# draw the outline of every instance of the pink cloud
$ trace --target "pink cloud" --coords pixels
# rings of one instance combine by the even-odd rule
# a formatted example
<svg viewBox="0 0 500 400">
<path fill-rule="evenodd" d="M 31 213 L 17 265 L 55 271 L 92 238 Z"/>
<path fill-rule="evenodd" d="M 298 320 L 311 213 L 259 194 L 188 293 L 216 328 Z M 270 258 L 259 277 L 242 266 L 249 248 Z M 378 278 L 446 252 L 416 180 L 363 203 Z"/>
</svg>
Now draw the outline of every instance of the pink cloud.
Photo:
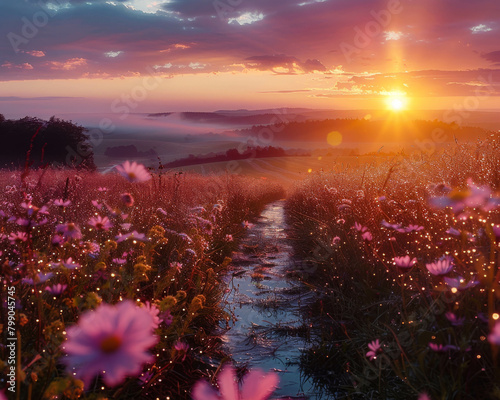
<svg viewBox="0 0 500 400">
<path fill-rule="evenodd" d="M 26 51 L 25 53 L 30 55 L 34 57 L 45 57 L 45 53 L 42 51 L 32 50 L 34 51 Z"/>
<path fill-rule="evenodd" d="M 63 62 L 55 61 L 51 61 L 46 64 L 46 65 L 50 66 L 51 69 L 56 70 L 63 70 L 68 71 L 77 69 L 79 67 L 86 66 L 87 64 L 87 60 L 83 58 L 72 58 Z"/>
<path fill-rule="evenodd" d="M 10 69 L 17 69 L 32 70 L 33 68 L 33 66 L 31 64 L 27 63 L 18 64 L 14 64 L 10 62 L 6 62 L 0 66 Z"/>
</svg>

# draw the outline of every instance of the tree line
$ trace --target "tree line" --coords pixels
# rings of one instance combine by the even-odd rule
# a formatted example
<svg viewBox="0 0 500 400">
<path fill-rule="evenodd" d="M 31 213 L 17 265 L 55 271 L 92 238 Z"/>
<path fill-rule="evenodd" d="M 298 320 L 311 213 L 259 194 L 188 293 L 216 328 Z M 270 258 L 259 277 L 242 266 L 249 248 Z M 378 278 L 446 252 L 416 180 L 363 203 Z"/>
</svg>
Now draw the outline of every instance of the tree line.
<svg viewBox="0 0 500 400">
<path fill-rule="evenodd" d="M 49 165 L 64 167 L 84 168 L 92 170 L 96 169 L 92 146 L 86 133 L 86 128 L 67 121 L 52 117 L 47 121 L 34 117 L 26 117 L 16 120 L 7 119 L 0 113 L 0 138 L 2 145 L 0 149 L 0 168 L 37 168 Z"/>
</svg>

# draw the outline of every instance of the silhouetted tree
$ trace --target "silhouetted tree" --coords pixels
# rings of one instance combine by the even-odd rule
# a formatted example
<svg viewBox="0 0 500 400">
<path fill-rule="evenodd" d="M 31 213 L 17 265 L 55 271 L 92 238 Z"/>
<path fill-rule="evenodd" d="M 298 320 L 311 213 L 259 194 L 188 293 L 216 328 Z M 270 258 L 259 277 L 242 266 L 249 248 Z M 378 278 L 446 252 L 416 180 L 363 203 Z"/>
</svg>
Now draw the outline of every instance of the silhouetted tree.
<svg viewBox="0 0 500 400">
<path fill-rule="evenodd" d="M 0 119 L 0 138 L 2 145 L 0 149 L 0 167 L 23 167 L 28 156 L 31 166 L 37 167 L 49 164 L 65 167 L 70 167 L 92 169 L 96 168 L 93 156 L 93 150 L 88 137 L 85 133 L 86 129 L 67 121 L 52 117 L 47 121 L 32 117 L 26 117 L 18 120 L 12 120 Z"/>
</svg>

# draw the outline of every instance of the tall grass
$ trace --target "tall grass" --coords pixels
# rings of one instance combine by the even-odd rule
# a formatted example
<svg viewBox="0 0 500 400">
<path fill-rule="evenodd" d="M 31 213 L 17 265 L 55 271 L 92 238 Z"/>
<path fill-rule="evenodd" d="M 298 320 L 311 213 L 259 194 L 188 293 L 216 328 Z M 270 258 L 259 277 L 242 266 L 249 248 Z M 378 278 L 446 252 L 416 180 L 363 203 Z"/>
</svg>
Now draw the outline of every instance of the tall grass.
<svg viewBox="0 0 500 400">
<path fill-rule="evenodd" d="M 499 208 L 479 203 L 461 210 L 460 204 L 464 201 L 472 205 L 474 195 L 490 203 L 498 202 L 500 163 L 499 141 L 493 137 L 488 141 L 471 145 L 455 145 L 432 155 L 409 156 L 402 154 L 382 165 L 370 165 L 317 174 L 298 186 L 287 202 L 287 215 L 293 227 L 296 254 L 305 260 L 297 274 L 318 294 L 318 300 L 308 312 L 320 339 L 302 358 L 303 368 L 316 382 L 338 398 L 414 398 L 425 392 L 433 399 L 459 399 L 500 398 L 498 347 L 488 340 L 500 312 L 499 232 L 491 229 L 500 222 Z M 454 268 L 446 275 L 433 275 L 426 266 L 448 255 Z M 417 258 L 414 265 L 404 269 L 396 265 L 397 257 Z M 373 360 L 367 357 L 368 345 L 378 338 L 381 344 Z M 464 282 L 457 288 L 445 280 L 461 277 Z"/>
</svg>

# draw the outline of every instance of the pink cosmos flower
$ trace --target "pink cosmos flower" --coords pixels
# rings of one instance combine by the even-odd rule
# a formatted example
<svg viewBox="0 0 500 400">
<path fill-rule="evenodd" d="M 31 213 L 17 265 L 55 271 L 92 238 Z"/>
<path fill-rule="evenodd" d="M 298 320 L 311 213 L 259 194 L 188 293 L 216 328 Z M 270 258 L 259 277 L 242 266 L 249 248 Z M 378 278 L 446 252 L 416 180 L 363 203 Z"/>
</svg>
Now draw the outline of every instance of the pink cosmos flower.
<svg viewBox="0 0 500 400">
<path fill-rule="evenodd" d="M 116 166 L 117 171 L 131 183 L 143 182 L 147 181 L 151 179 L 151 175 L 142 164 L 139 164 L 135 161 L 131 163 L 127 160 L 121 165 Z"/>
<path fill-rule="evenodd" d="M 172 262 L 171 264 L 170 262 L 170 267 L 176 269 L 178 273 L 179 272 L 182 270 L 183 266 L 183 264 L 179 262 Z"/>
<path fill-rule="evenodd" d="M 374 358 L 375 359 L 377 354 L 382 352 L 382 351 L 379 339 L 377 339 L 368 344 L 368 348 L 371 350 L 366 353 L 366 357 L 370 357 L 369 358 L 371 362 Z"/>
<path fill-rule="evenodd" d="M 138 231 L 133 231 L 133 232 L 125 234 L 124 235 L 120 233 L 117 237 L 116 235 L 116 240 L 118 243 L 122 242 L 126 240 L 131 240 L 148 241 L 145 234 L 136 232 Z"/>
<path fill-rule="evenodd" d="M 175 350 L 180 353 L 181 356 L 182 354 L 182 358 L 181 361 L 184 361 L 186 358 L 187 354 L 189 350 L 189 345 L 184 342 L 180 341 L 182 340 L 177 340 L 174 345 Z"/>
<path fill-rule="evenodd" d="M 339 236 L 335 236 L 332 240 L 332 246 L 335 246 L 339 244 L 341 240 Z"/>
<path fill-rule="evenodd" d="M 497 197 L 493 197 L 491 188 L 487 186 L 478 186 L 469 178 L 467 182 L 468 188 L 465 190 L 455 190 L 448 194 L 448 196 L 436 197 L 430 199 L 430 204 L 437 208 L 451 207 L 454 212 L 458 213 L 462 211 L 467 207 L 472 208 L 479 208 L 485 211 L 487 211 L 499 205 L 500 201 Z"/>
<path fill-rule="evenodd" d="M 61 224 L 57 225 L 56 230 L 59 233 L 66 239 L 81 239 L 82 237 L 81 231 L 77 225 L 73 223 L 67 223 L 65 224 Z"/>
<path fill-rule="evenodd" d="M 497 346 L 500 346 L 500 321 L 497 321 L 491 332 L 488 336 L 488 341 L 493 344 Z"/>
<path fill-rule="evenodd" d="M 408 227 L 404 228 L 404 231 L 407 233 L 409 233 L 413 231 L 419 231 L 424 229 L 424 227 L 422 226 L 410 224 Z"/>
<path fill-rule="evenodd" d="M 189 350 L 189 346 L 187 343 L 180 341 L 182 340 L 177 340 L 174 345 L 174 347 L 177 351 L 182 352 L 186 352 Z"/>
<path fill-rule="evenodd" d="M 243 228 L 249 229 L 254 226 L 253 225 L 253 224 L 248 221 L 244 221 L 242 222 Z"/>
<path fill-rule="evenodd" d="M 400 224 L 392 224 L 384 220 L 382 220 L 381 223 L 381 225 L 387 228 L 393 229 L 396 230 L 400 229 L 402 225 Z"/>
<path fill-rule="evenodd" d="M 131 223 L 122 223 L 124 224 L 120 224 L 120 227 L 125 231 L 129 231 L 132 225 Z"/>
<path fill-rule="evenodd" d="M 448 256 L 446 256 L 435 262 L 428 264 L 426 264 L 426 267 L 432 275 L 440 276 L 441 275 L 445 275 L 449 273 L 453 268 L 452 258 Z"/>
<path fill-rule="evenodd" d="M 431 400 L 430 396 L 426 393 L 424 392 L 419 394 L 418 400 Z"/>
<path fill-rule="evenodd" d="M 62 284 L 55 284 L 57 285 L 47 286 L 45 287 L 45 291 L 46 291 L 56 296 L 60 295 L 66 290 L 67 286 L 68 285 Z"/>
<path fill-rule="evenodd" d="M 92 200 L 91 202 L 93 206 L 94 206 L 100 210 L 101 210 L 103 205 L 96 200 Z"/>
<path fill-rule="evenodd" d="M 173 317 L 171 314 L 170 310 L 167 310 L 159 315 L 160 320 L 167 326 L 170 326 L 172 323 L 174 318 Z"/>
<path fill-rule="evenodd" d="M 61 264 L 67 269 L 73 270 L 81 267 L 82 266 L 74 261 L 73 261 L 72 257 L 70 257 Z"/>
<path fill-rule="evenodd" d="M 229 242 L 232 242 L 234 240 L 232 235 L 230 234 L 226 234 L 225 236 L 225 240 Z"/>
<path fill-rule="evenodd" d="M 364 240 L 371 241 L 373 238 L 372 234 L 368 231 L 367 231 L 362 234 L 362 237 Z"/>
<path fill-rule="evenodd" d="M 353 228 L 360 232 L 366 232 L 368 228 L 364 226 L 357 222 L 355 222 Z"/>
<path fill-rule="evenodd" d="M 24 278 L 21 280 L 23 284 L 24 283 L 32 285 L 36 283 L 43 283 L 45 282 L 54 276 L 54 274 L 50 272 L 48 273 L 43 273 L 41 272 L 36 275 L 35 279 L 29 278 Z"/>
<path fill-rule="evenodd" d="M 89 225 L 93 226 L 99 231 L 107 231 L 112 227 L 112 223 L 110 221 L 107 217 L 102 217 L 98 215 L 97 217 L 91 217 L 89 221 Z"/>
<path fill-rule="evenodd" d="M 12 245 L 19 244 L 27 241 L 27 234 L 24 232 L 19 232 L 15 233 L 11 233 L 9 236 L 9 241 L 10 241 Z"/>
<path fill-rule="evenodd" d="M 462 326 L 465 321 L 465 317 L 457 317 L 457 315 L 451 312 L 447 312 L 446 311 L 445 316 L 450 322 L 453 326 Z"/>
<path fill-rule="evenodd" d="M 430 341 L 429 346 L 434 352 L 445 352 L 451 350 L 458 350 L 457 346 L 449 345 L 438 344 L 431 342 Z"/>
<path fill-rule="evenodd" d="M 69 200 L 57 199 L 52 203 L 56 206 L 61 207 L 66 207 L 70 205 L 71 203 L 71 201 Z"/>
<path fill-rule="evenodd" d="M 193 388 L 192 393 L 193 400 L 267 400 L 277 387 L 279 380 L 278 375 L 273 372 L 266 374 L 262 371 L 258 369 L 251 370 L 245 377 L 240 389 L 236 377 L 235 370 L 231 366 L 225 365 L 218 376 L 218 383 L 220 392 L 215 391 L 210 384 L 203 380 L 198 381 Z"/>
<path fill-rule="evenodd" d="M 451 227 L 445 232 L 447 233 L 454 236 L 460 236 L 460 231 L 452 227 Z"/>
<path fill-rule="evenodd" d="M 78 324 L 67 329 L 67 341 L 61 346 L 68 355 L 62 359 L 71 373 L 75 373 L 76 378 L 82 379 L 87 386 L 96 375 L 102 374 L 104 382 L 109 386 L 116 386 L 125 380 L 126 376 L 139 374 L 142 365 L 152 361 L 154 357 L 147 352 L 149 348 L 157 343 L 158 339 L 152 332 L 153 326 L 153 318 L 147 310 L 138 307 L 131 301 L 124 301 L 114 306 L 107 304 L 100 305 L 96 310 L 83 313 L 80 317 Z"/>
<path fill-rule="evenodd" d="M 412 258 L 411 259 L 409 255 L 407 255 L 403 257 L 395 257 L 394 259 L 394 263 L 398 268 L 406 270 L 412 267 L 417 263 L 417 259 L 416 258 Z"/>
<path fill-rule="evenodd" d="M 464 290 L 475 286 L 479 284 L 479 281 L 476 281 L 474 277 L 469 280 L 471 281 L 466 282 L 464 278 L 461 276 L 455 277 L 457 278 L 444 277 L 444 282 L 449 286 L 453 288 L 455 288 L 459 290 Z"/>
</svg>

